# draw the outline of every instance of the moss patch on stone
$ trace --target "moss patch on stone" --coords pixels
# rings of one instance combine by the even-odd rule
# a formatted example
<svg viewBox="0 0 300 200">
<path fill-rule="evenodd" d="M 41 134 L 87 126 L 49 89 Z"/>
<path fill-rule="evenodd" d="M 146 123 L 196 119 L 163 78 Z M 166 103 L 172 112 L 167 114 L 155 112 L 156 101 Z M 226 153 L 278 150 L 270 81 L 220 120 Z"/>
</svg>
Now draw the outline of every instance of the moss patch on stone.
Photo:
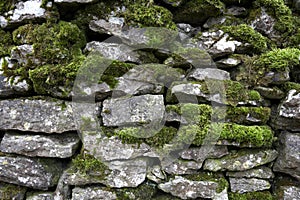
<svg viewBox="0 0 300 200">
<path fill-rule="evenodd" d="M 157 189 L 155 184 L 148 182 L 146 182 L 142 184 L 135 188 L 128 188 L 118 189 L 114 190 L 117 196 L 117 200 L 124 200 L 143 199 L 152 199 L 152 198 L 155 194 Z"/>
<path fill-rule="evenodd" d="M 5 13 L 6 12 L 7 12 L 13 9 L 14 7 L 14 2 L 16 1 L 12 0 L 7 0 L 5 1 L 1 1 L 0 4 L 0 15 Z"/>
<path fill-rule="evenodd" d="M 270 194 L 272 193 L 265 191 L 267 192 L 250 192 L 241 194 L 237 193 L 230 192 L 228 198 L 229 196 L 229 200 L 274 200 L 274 197 Z"/>
<path fill-rule="evenodd" d="M 256 31 L 250 26 L 246 24 L 239 24 L 241 25 L 233 26 L 227 26 L 221 27 L 222 30 L 227 33 L 232 37 L 237 40 L 244 43 L 249 43 L 257 53 L 263 52 L 267 51 L 268 47 L 268 39 L 258 32 Z"/>
<path fill-rule="evenodd" d="M 293 89 L 297 91 L 298 92 L 300 92 L 300 85 L 299 83 L 291 82 L 287 82 L 283 84 L 282 87 L 283 91 L 287 92 L 286 93 Z"/>
<path fill-rule="evenodd" d="M 13 39 L 12 41 L 12 36 L 10 32 L 7 32 L 1 29 L 0 30 L 1 39 L 0 44 L 0 57 L 5 56 L 10 54 L 10 51 L 12 47 Z"/>
</svg>

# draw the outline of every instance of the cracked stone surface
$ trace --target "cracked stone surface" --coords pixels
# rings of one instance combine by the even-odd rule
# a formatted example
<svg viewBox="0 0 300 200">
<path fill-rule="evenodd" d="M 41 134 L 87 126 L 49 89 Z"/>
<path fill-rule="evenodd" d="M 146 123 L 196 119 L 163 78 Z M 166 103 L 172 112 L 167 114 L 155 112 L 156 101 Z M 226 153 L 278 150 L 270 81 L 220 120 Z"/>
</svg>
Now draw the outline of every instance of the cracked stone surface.
<svg viewBox="0 0 300 200">
<path fill-rule="evenodd" d="M 229 178 L 230 186 L 232 192 L 242 193 L 249 192 L 259 191 L 266 190 L 270 189 L 271 185 L 268 181 L 260 179 L 252 178 L 248 179 L 244 178 Z"/>
</svg>

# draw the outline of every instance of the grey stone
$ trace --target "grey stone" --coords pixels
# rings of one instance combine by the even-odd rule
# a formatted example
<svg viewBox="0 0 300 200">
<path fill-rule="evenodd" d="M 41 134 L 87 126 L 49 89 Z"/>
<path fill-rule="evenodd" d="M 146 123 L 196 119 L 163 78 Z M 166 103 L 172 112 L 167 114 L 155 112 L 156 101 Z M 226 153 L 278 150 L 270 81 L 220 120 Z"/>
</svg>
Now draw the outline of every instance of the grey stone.
<svg viewBox="0 0 300 200">
<path fill-rule="evenodd" d="M 21 78 L 20 76 L 14 77 L 9 78 L 0 74 L 0 97 L 5 98 L 20 95 L 24 95 L 29 93 L 31 88 L 30 84 L 27 83 L 27 80 L 20 80 Z M 1 66 L 1 62 L 0 64 Z"/>
<path fill-rule="evenodd" d="M 60 175 L 62 171 L 62 165 L 59 161 L 47 159 L 47 160 L 24 158 L 26 157 L 22 157 L 0 156 L 0 181 L 2 181 L 19 185 L 32 188 L 37 189 L 47 190 L 49 187 L 53 187 L 57 182 Z"/>
<path fill-rule="evenodd" d="M 230 154 L 218 159 L 207 159 L 204 164 L 203 168 L 206 170 L 213 171 L 218 171 L 222 170 L 222 171 L 226 170 L 231 171 L 242 171 L 250 169 L 259 166 L 263 165 L 267 163 L 271 162 L 276 159 L 278 154 L 276 150 L 269 149 L 267 150 L 257 150 L 253 149 L 255 150 L 241 150 L 237 152 L 231 152 Z"/>
<path fill-rule="evenodd" d="M 104 20 L 105 19 L 96 20 L 92 20 L 89 24 L 89 28 L 94 31 L 97 32 L 104 34 L 108 34 L 117 36 L 121 36 L 122 34 L 122 27 L 124 26 L 125 20 L 124 18 L 110 17 L 109 17 L 108 21 Z"/>
<path fill-rule="evenodd" d="M 0 123 L 0 130 L 11 130 L 30 131 L 34 132 L 55 133 L 60 133 L 70 131 L 76 131 L 76 127 L 74 122 L 72 110 L 70 103 L 55 99 L 42 100 L 18 99 L 11 100 L 4 100 L 0 101 L 0 114 L 1 118 Z"/>
<path fill-rule="evenodd" d="M 230 80 L 230 73 L 223 70 L 211 68 L 198 68 L 194 70 L 189 74 L 188 74 L 187 78 L 189 79 L 193 79 L 201 81 L 207 79 L 227 80 Z"/>
<path fill-rule="evenodd" d="M 197 170 L 198 170 L 202 167 L 202 163 L 199 163 L 194 161 L 190 161 L 177 159 L 168 165 L 163 168 L 164 171 L 169 174 L 176 175 L 192 174 L 197 172 Z"/>
<path fill-rule="evenodd" d="M 243 178 L 241 177 L 250 178 L 254 178 L 269 179 L 274 178 L 274 174 L 270 168 L 263 166 L 257 168 L 246 170 L 247 171 L 235 172 L 227 172 L 226 175 L 230 177 Z"/>
<path fill-rule="evenodd" d="M 54 197 L 52 192 L 37 192 L 33 193 L 28 195 L 28 193 L 26 199 L 27 200 L 54 200 Z"/>
<path fill-rule="evenodd" d="M 122 160 L 118 161 L 106 162 L 106 164 L 110 170 L 103 180 L 96 175 L 90 174 L 83 174 L 78 171 L 76 172 L 72 169 L 69 170 L 64 181 L 65 184 L 70 185 L 84 185 L 96 183 L 101 183 L 109 187 L 117 188 L 130 187 L 136 187 L 142 183 L 146 178 L 148 161 L 144 158 L 140 158 L 133 160 Z M 92 172 L 96 174 L 98 172 Z"/>
<path fill-rule="evenodd" d="M 244 178 L 229 178 L 230 186 L 232 192 L 242 193 L 249 192 L 266 190 L 270 189 L 271 185 L 268 181 L 260 179 L 252 178 L 248 179 Z"/>
<path fill-rule="evenodd" d="M 266 73 L 264 76 L 257 81 L 259 82 L 264 86 L 268 86 L 273 84 L 274 85 L 279 85 L 289 81 L 290 79 L 289 72 L 290 74 L 289 70 L 285 70 L 287 71 L 275 72 L 271 71 Z"/>
<path fill-rule="evenodd" d="M 45 9 L 41 7 L 42 3 L 42 0 L 29 0 L 25 2 L 21 1 L 15 4 L 15 9 L 7 13 L 8 16 L 4 18 L 5 17 L 0 17 L 0 24 L 3 29 L 12 25 L 23 23 L 28 21 L 35 20 L 46 19 L 49 15 L 49 14 Z"/>
<path fill-rule="evenodd" d="M 106 126 L 116 126 L 133 125 L 146 124 L 151 125 L 159 123 L 163 120 L 165 110 L 163 96 L 161 95 L 145 95 L 141 96 L 127 98 L 120 98 L 105 100 L 103 103 L 103 107 L 101 115 L 103 118 L 103 124 Z"/>
<path fill-rule="evenodd" d="M 235 58 L 224 58 L 226 59 L 222 59 L 216 62 L 216 66 L 219 68 L 225 68 L 223 69 L 231 68 L 235 67 L 242 63 L 243 62 L 239 59 Z"/>
<path fill-rule="evenodd" d="M 15 200 L 19 200 L 24 199 L 27 188 L 20 186 L 15 185 L 6 183 L 0 183 L 0 199 L 7 200 L 11 200 L 9 199 Z"/>
<path fill-rule="evenodd" d="M 77 133 L 69 133 L 57 135 L 51 135 L 47 136 L 41 135 L 34 135 L 24 134 L 13 132 L 7 132 L 4 136 L 1 142 L 0 147 L 0 151 L 6 153 L 14 153 L 28 156 L 33 157 L 37 156 L 40 157 L 51 157 L 64 158 L 71 157 L 75 152 L 79 146 L 80 140 Z"/>
<path fill-rule="evenodd" d="M 20 65 L 25 65 L 29 63 L 29 61 L 32 62 L 36 63 L 34 64 L 38 64 L 41 62 L 38 59 L 32 56 L 34 50 L 33 49 L 33 45 L 25 44 L 24 45 L 16 46 L 11 50 L 11 55 L 10 59 L 17 62 Z"/>
<path fill-rule="evenodd" d="M 86 188 L 75 187 L 72 191 L 72 200 L 90 200 L 95 199 L 112 200 L 116 200 L 117 198 L 116 194 L 110 191 L 106 190 L 104 189 L 106 188 L 96 187 L 84 187 Z"/>
<path fill-rule="evenodd" d="M 276 112 L 277 113 L 272 116 L 271 120 L 271 124 L 274 128 L 284 130 L 296 131 L 300 131 L 300 93 L 299 93 L 295 90 L 290 90 L 287 96 L 278 107 Z"/>
<path fill-rule="evenodd" d="M 279 189 L 280 193 L 279 191 L 279 197 L 283 200 L 298 200 L 300 196 L 300 187 L 296 186 L 292 186 L 293 185 L 289 186 L 281 186 Z"/>
<path fill-rule="evenodd" d="M 220 17 L 212 17 L 207 20 L 203 26 L 203 27 L 208 29 L 211 28 L 216 25 L 220 25 L 224 23 L 225 22 L 227 18 L 223 16 L 218 16 Z"/>
<path fill-rule="evenodd" d="M 256 87 L 255 90 L 256 90 L 264 97 L 270 99 L 281 99 L 285 97 L 285 93 L 281 90 L 275 87 L 273 88 L 271 88 L 259 86 L 260 87 Z"/>
<path fill-rule="evenodd" d="M 279 136 L 280 145 L 278 149 L 279 153 L 279 155 L 276 161 L 275 162 L 273 169 L 274 171 L 286 173 L 300 180 L 300 153 L 299 155 L 300 149 L 300 133 L 294 133 L 282 132 Z"/>
<path fill-rule="evenodd" d="M 168 182 L 159 184 L 157 187 L 165 192 L 170 193 L 174 196 L 178 197 L 182 199 L 186 199 L 193 198 L 191 199 L 202 198 L 209 198 L 216 199 L 216 198 L 219 194 L 217 193 L 218 183 L 210 181 L 192 181 L 180 176 L 175 176 L 175 178 L 171 178 Z M 224 200 L 228 198 L 226 193 L 224 196 Z"/>
<path fill-rule="evenodd" d="M 244 16 L 248 13 L 247 12 L 246 8 L 243 7 L 233 6 L 229 8 L 228 8 L 225 13 L 225 14 L 229 15 L 238 16 Z"/>
<path fill-rule="evenodd" d="M 161 168 L 159 165 L 154 165 L 156 166 L 150 167 L 148 169 L 147 175 L 147 179 L 148 179 L 152 181 L 154 181 L 154 182 L 159 184 L 160 183 L 167 178 L 167 177 L 165 173 Z"/>
<path fill-rule="evenodd" d="M 227 146 L 214 146 L 209 153 L 205 156 L 203 156 L 204 150 L 205 152 L 204 146 L 200 147 L 195 147 L 184 150 L 180 152 L 180 157 L 183 159 L 190 160 L 194 160 L 201 163 L 207 158 L 220 158 L 228 154 L 229 154 Z"/>
</svg>

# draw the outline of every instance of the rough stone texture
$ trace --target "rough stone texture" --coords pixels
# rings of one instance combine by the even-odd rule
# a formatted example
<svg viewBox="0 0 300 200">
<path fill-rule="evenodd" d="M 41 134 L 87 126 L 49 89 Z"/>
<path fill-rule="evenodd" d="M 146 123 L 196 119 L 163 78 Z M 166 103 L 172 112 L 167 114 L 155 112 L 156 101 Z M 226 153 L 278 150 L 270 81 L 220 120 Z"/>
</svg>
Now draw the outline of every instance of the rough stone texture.
<svg viewBox="0 0 300 200">
<path fill-rule="evenodd" d="M 122 32 L 122 28 L 124 24 L 124 18 L 110 17 L 109 17 L 108 21 L 104 20 L 105 19 L 96 20 L 92 20 L 89 24 L 89 28 L 94 31 L 97 32 L 111 35 L 120 36 Z"/>
<path fill-rule="evenodd" d="M 13 132 L 7 132 L 1 142 L 0 147 L 0 151 L 6 153 L 13 153 L 20 154 L 32 157 L 38 156 L 39 157 L 51 157 L 64 158 L 71 157 L 75 152 L 79 146 L 80 141 L 77 133 L 71 133 L 60 135 L 51 135 L 47 136 L 41 135 L 32 135 L 24 134 Z"/>
<path fill-rule="evenodd" d="M 58 161 L 48 159 L 46 160 L 41 160 L 31 159 L 23 157 L 19 157 L 1 156 L 0 159 L 0 181 L 2 181 L 32 188 L 46 190 L 50 187 L 52 187 L 57 183 L 58 179 L 61 174 L 62 170 L 62 164 Z"/>
<path fill-rule="evenodd" d="M 272 85 L 279 85 L 284 83 L 290 80 L 289 71 L 287 70 L 285 71 L 276 72 L 270 71 L 263 76 L 265 77 L 260 78 L 259 82 L 261 82 L 261 85 L 267 86 Z"/>
<path fill-rule="evenodd" d="M 34 61 L 37 65 L 39 62 L 39 60 L 38 59 L 33 57 L 32 55 L 34 50 L 33 49 L 33 45 L 25 44 L 23 45 L 17 46 L 12 49 L 11 52 L 11 56 L 9 61 L 8 59 L 8 63 L 13 65 L 13 62 L 17 62 L 19 64 L 23 64 L 25 65 L 29 63 L 29 59 L 30 61 Z"/>
<path fill-rule="evenodd" d="M 229 178 L 230 186 L 232 192 L 243 193 L 247 192 L 260 191 L 270 189 L 271 185 L 268 181 L 260 179 L 253 178 L 249 179 L 241 178 Z"/>
<path fill-rule="evenodd" d="M 203 69 L 202 68 L 198 68 L 193 71 L 187 76 L 189 80 L 190 79 L 199 80 L 199 81 L 207 79 L 211 79 L 226 80 L 230 80 L 230 73 L 223 70 L 211 68 L 207 68 Z"/>
<path fill-rule="evenodd" d="M 156 183 L 160 183 L 167 178 L 165 173 L 161 168 L 159 165 L 154 165 L 156 166 L 150 167 L 148 169 L 147 175 L 147 179 L 148 179 L 155 182 Z"/>
<path fill-rule="evenodd" d="M 164 167 L 163 169 L 166 173 L 176 175 L 191 174 L 195 173 L 201 168 L 202 164 L 203 163 L 200 163 L 193 161 L 179 160 L 179 159 L 175 161 L 174 161 L 170 164 Z"/>
<path fill-rule="evenodd" d="M 38 192 L 36 193 L 35 193 L 27 195 L 26 200 L 54 200 L 54 197 L 52 192 Z"/>
<path fill-rule="evenodd" d="M 264 98 L 273 99 L 281 99 L 285 97 L 285 93 L 281 90 L 275 87 L 276 88 L 270 88 L 259 86 L 260 87 L 256 87 L 255 90 L 257 90 Z"/>
<path fill-rule="evenodd" d="M 247 171 L 235 172 L 227 172 L 226 175 L 230 177 L 243 178 L 241 177 L 250 178 L 254 178 L 269 179 L 274 178 L 274 174 L 270 168 L 263 166 L 257 168 L 246 170 Z"/>
<path fill-rule="evenodd" d="M 282 132 L 279 136 L 280 146 L 278 147 L 279 155 L 274 165 L 273 170 L 276 171 L 286 173 L 300 180 L 300 153 L 299 155 L 300 149 L 300 133 L 294 133 Z"/>
<path fill-rule="evenodd" d="M 60 100 L 56 100 L 52 99 L 46 100 L 12 99 L 14 100 L 4 100 L 0 101 L 0 114 L 1 118 L 0 123 L 0 130 L 11 130 L 30 131 L 34 132 L 55 133 L 60 133 L 68 131 L 75 131 L 76 127 L 74 123 L 72 111 L 71 104 Z"/>
<path fill-rule="evenodd" d="M 283 102 L 279 105 L 277 109 L 277 113 L 273 115 L 272 122 L 272 126 L 278 129 L 288 130 L 295 131 L 300 131 L 300 93 L 297 93 L 296 90 L 290 90 L 287 96 Z"/>
<path fill-rule="evenodd" d="M 134 160 L 114 161 L 106 163 L 110 170 L 111 170 L 105 178 L 106 179 L 100 179 L 96 176 L 91 175 L 83 174 L 79 172 L 75 172 L 69 171 L 65 178 L 64 183 L 70 185 L 83 185 L 95 183 L 101 183 L 109 187 L 117 188 L 130 187 L 136 187 L 142 183 L 145 180 L 147 172 L 147 160 L 144 158 L 140 158 Z"/>
<path fill-rule="evenodd" d="M 8 12 L 11 14 L 6 18 L 2 16 L 0 19 L 0 24 L 2 28 L 16 24 L 18 24 L 33 20 L 45 19 L 48 15 L 48 14 L 44 8 L 41 8 L 42 2 L 42 0 L 31 0 L 23 2 L 22 1 L 15 4 L 16 8 L 11 12 Z"/>
<path fill-rule="evenodd" d="M 300 187 L 294 186 L 281 186 L 279 189 L 279 195 L 278 195 L 280 199 L 285 200 L 298 200 L 300 196 Z"/>
<path fill-rule="evenodd" d="M 84 187 L 86 188 L 75 187 L 72 191 L 72 200 L 84 200 L 99 199 L 116 200 L 117 198 L 116 194 L 114 193 L 101 188 L 102 187 Z"/>
<path fill-rule="evenodd" d="M 217 197 L 217 193 L 216 191 L 218 187 L 218 183 L 210 181 L 192 181 L 185 178 L 179 176 L 175 176 L 175 178 L 171 178 L 168 182 L 159 184 L 157 187 L 165 192 L 170 193 L 174 196 L 184 199 L 193 198 L 191 199 L 200 198 L 210 198 L 215 199 L 216 195 Z M 227 194 L 225 194 L 223 199 L 227 199 Z M 201 188 L 201 190 L 198 189 Z"/>
<path fill-rule="evenodd" d="M 225 68 L 223 69 L 232 68 L 237 66 L 242 63 L 241 62 L 241 60 L 240 59 L 232 58 L 224 58 L 226 59 L 222 59 L 216 62 L 216 66 L 219 68 Z"/>
<path fill-rule="evenodd" d="M 103 118 L 103 124 L 106 126 L 118 126 L 131 125 L 146 124 L 150 124 L 160 123 L 164 116 L 165 107 L 164 106 L 163 95 L 144 95 L 140 96 L 128 98 L 120 98 L 105 100 L 103 103 L 103 108 L 101 114 Z"/>
<path fill-rule="evenodd" d="M 203 154 L 205 153 L 206 149 L 204 146 L 200 147 L 189 148 L 180 152 L 180 157 L 183 159 L 190 160 L 194 160 L 201 163 L 207 158 L 220 158 L 228 154 L 229 154 L 227 146 L 214 146 L 207 155 L 204 156 Z"/>
<path fill-rule="evenodd" d="M 271 162 L 277 158 L 277 152 L 278 151 L 269 149 L 270 150 L 241 150 L 237 152 L 233 152 L 230 154 L 219 159 L 207 159 L 204 164 L 203 168 L 206 170 L 213 171 L 227 170 L 232 171 L 241 171 L 250 169 Z"/>
<path fill-rule="evenodd" d="M 0 98 L 5 98 L 14 96 L 19 95 L 23 95 L 27 94 L 30 90 L 30 86 L 27 82 L 26 80 L 19 81 L 20 79 L 20 77 L 9 78 L 4 76 L 0 74 Z M 1 66 L 1 62 L 0 64 Z"/>
<path fill-rule="evenodd" d="M 27 189 L 24 187 L 18 186 L 11 184 L 4 183 L 0 183 L 0 199 L 7 200 L 13 199 L 14 200 L 24 199 L 25 195 Z"/>
</svg>

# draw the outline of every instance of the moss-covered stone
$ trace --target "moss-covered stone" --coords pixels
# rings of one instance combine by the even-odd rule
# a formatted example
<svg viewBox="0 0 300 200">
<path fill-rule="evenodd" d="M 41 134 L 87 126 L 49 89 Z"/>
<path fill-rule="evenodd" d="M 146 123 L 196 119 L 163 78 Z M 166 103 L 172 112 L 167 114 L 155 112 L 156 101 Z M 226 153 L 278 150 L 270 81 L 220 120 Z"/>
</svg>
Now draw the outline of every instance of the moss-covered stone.
<svg viewBox="0 0 300 200">
<path fill-rule="evenodd" d="M 142 184 L 135 188 L 128 188 L 118 189 L 114 190 L 117 196 L 117 200 L 132 200 L 141 199 L 139 200 L 146 199 L 152 199 L 152 198 L 155 194 L 157 189 L 155 184 L 148 182 L 146 182 Z"/>
<path fill-rule="evenodd" d="M 4 30 L 0 29 L 1 40 L 0 43 L 0 57 L 5 56 L 10 54 L 10 51 L 12 47 L 12 42 L 13 42 L 11 33 L 9 32 L 5 32 Z"/>
<path fill-rule="evenodd" d="M 228 198 L 229 196 L 229 200 L 274 200 L 273 195 L 272 197 L 271 193 L 266 191 L 267 192 L 250 192 L 241 194 L 237 193 L 234 193 L 230 192 Z"/>
<path fill-rule="evenodd" d="M 6 200 L 11 199 L 23 199 L 26 191 L 27 189 L 24 187 L 19 186 L 11 184 L 5 183 L 1 183 L 0 186 L 0 199 Z"/>
<path fill-rule="evenodd" d="M 291 82 L 287 82 L 283 84 L 282 87 L 283 91 L 285 91 L 287 93 L 291 90 L 293 89 L 297 91 L 298 92 L 300 92 L 300 85 L 299 83 Z"/>
<path fill-rule="evenodd" d="M 268 47 L 268 39 L 258 32 L 254 30 L 251 26 L 245 24 L 241 24 L 237 26 L 225 26 L 221 28 L 232 37 L 237 40 L 244 43 L 249 43 L 257 53 L 267 51 Z"/>
<path fill-rule="evenodd" d="M 14 2 L 16 1 L 12 0 L 8 0 L 6 1 L 1 1 L 0 4 L 0 15 L 13 9 L 14 7 Z"/>
</svg>

